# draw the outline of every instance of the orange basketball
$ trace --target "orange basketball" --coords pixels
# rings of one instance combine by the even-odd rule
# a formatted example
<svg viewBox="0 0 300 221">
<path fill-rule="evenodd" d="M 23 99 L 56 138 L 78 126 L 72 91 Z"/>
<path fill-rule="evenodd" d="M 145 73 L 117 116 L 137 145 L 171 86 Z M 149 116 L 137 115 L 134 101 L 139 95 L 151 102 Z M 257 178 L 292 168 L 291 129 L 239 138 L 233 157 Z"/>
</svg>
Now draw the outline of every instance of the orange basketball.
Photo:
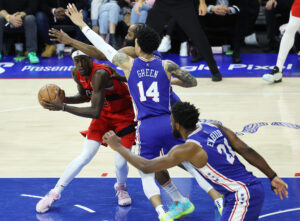
<svg viewBox="0 0 300 221">
<path fill-rule="evenodd" d="M 60 89 L 57 85 L 53 84 L 48 84 L 44 86 L 39 90 L 38 97 L 39 103 L 45 108 L 42 103 L 43 99 L 43 98 L 48 101 L 53 101 L 56 97 L 56 95 L 57 91 L 61 101 L 63 101 L 65 97 L 64 92 L 64 91 Z"/>
</svg>

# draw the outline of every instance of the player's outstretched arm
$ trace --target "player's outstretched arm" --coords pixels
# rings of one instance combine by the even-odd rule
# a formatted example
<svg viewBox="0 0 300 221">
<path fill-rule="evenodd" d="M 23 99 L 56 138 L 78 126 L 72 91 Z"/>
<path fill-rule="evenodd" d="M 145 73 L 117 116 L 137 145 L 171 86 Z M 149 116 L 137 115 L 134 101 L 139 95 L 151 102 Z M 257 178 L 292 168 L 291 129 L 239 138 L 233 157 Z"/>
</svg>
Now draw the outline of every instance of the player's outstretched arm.
<svg viewBox="0 0 300 221">
<path fill-rule="evenodd" d="M 83 52 L 91 57 L 95 58 L 99 60 L 107 60 L 103 53 L 99 51 L 96 47 L 93 46 L 82 42 L 72 38 L 66 33 L 64 31 L 51 28 L 49 31 L 49 36 L 52 38 L 49 40 L 53 41 L 68 45 L 70 45 L 75 48 Z"/>
<path fill-rule="evenodd" d="M 223 131 L 224 131 L 229 140 L 230 143 L 234 150 L 237 152 L 251 164 L 257 168 L 261 171 L 270 179 L 272 188 L 277 196 L 279 194 L 281 199 L 283 199 L 282 195 L 285 195 L 286 198 L 288 198 L 288 190 L 287 192 L 288 185 L 281 179 L 280 179 L 274 171 L 268 164 L 262 156 L 236 136 L 236 134 L 229 129 L 223 126 L 219 125 L 216 125 Z"/>
<path fill-rule="evenodd" d="M 192 87 L 197 86 L 197 81 L 190 73 L 185 70 L 180 68 L 177 64 L 170 60 L 164 60 L 164 67 L 167 73 L 168 74 L 177 78 L 178 79 L 171 79 L 171 84 L 173 85 L 177 85 L 183 87 Z"/>
<path fill-rule="evenodd" d="M 108 131 L 103 137 L 103 142 L 107 143 L 112 149 L 118 152 L 130 163 L 138 169 L 146 173 L 150 173 L 159 171 L 167 169 L 178 165 L 184 161 L 189 161 L 195 154 L 195 150 L 197 150 L 196 154 L 200 154 L 202 164 L 199 164 L 199 168 L 205 165 L 207 161 L 207 156 L 204 150 L 203 150 L 198 147 L 196 148 L 192 147 L 190 148 L 189 146 L 185 147 L 187 145 L 195 145 L 192 143 L 186 143 L 175 147 L 166 155 L 162 157 L 159 157 L 149 160 L 139 156 L 132 153 L 126 148 L 121 145 L 121 139 L 112 131 Z"/>
<path fill-rule="evenodd" d="M 129 70 L 131 67 L 131 58 L 127 55 L 122 53 L 118 53 L 113 47 L 105 42 L 101 36 L 100 36 L 87 26 L 87 24 L 83 21 L 83 17 L 81 11 L 79 12 L 74 4 L 70 4 L 67 6 L 68 10 L 65 14 L 70 18 L 73 23 L 80 27 L 83 33 L 96 48 L 103 53 L 108 60 L 109 61 L 113 63 L 123 69 L 124 72 L 129 74 Z M 119 56 L 115 59 L 113 58 L 117 55 Z M 128 58 L 129 59 L 124 59 L 124 58 Z"/>
</svg>

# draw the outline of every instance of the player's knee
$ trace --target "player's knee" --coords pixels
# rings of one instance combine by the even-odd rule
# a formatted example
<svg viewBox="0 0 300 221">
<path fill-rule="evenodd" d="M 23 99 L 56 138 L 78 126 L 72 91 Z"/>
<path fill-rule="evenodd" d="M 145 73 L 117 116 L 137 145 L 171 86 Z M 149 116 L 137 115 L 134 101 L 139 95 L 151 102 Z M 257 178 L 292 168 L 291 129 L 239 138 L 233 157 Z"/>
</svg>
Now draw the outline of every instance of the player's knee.
<svg viewBox="0 0 300 221">
<path fill-rule="evenodd" d="M 125 167 L 127 167 L 127 161 L 118 153 L 116 153 L 115 156 L 115 165 L 116 169 L 121 169 Z"/>
<path fill-rule="evenodd" d="M 160 191 L 158 187 L 155 182 L 154 175 L 153 173 L 149 174 L 144 174 L 143 172 L 139 171 L 142 181 L 143 189 L 146 196 L 149 199 L 154 196 L 156 195 L 160 195 Z"/>
<path fill-rule="evenodd" d="M 81 166 L 85 166 L 86 165 L 90 162 L 93 157 L 94 156 L 91 156 L 87 154 L 84 154 L 84 153 L 80 155 L 77 160 L 78 160 L 78 162 Z"/>
</svg>

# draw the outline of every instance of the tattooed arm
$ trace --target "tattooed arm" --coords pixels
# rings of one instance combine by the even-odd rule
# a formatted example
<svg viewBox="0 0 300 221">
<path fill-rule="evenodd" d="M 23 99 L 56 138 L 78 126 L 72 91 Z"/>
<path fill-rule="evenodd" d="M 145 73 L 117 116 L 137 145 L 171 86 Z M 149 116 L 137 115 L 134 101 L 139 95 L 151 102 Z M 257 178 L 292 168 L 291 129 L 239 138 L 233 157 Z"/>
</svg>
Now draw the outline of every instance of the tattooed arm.
<svg viewBox="0 0 300 221">
<path fill-rule="evenodd" d="M 121 68 L 124 72 L 126 78 L 127 78 L 128 80 L 131 69 L 133 61 L 133 58 L 124 53 L 117 53 L 113 58 L 112 63 Z"/>
<path fill-rule="evenodd" d="M 197 81 L 190 73 L 185 70 L 180 68 L 177 64 L 172 61 L 169 60 L 165 60 L 164 63 L 164 67 L 170 79 L 172 75 L 178 79 L 171 79 L 171 83 L 172 85 L 176 85 L 184 87 L 192 87 L 197 86 Z"/>
</svg>

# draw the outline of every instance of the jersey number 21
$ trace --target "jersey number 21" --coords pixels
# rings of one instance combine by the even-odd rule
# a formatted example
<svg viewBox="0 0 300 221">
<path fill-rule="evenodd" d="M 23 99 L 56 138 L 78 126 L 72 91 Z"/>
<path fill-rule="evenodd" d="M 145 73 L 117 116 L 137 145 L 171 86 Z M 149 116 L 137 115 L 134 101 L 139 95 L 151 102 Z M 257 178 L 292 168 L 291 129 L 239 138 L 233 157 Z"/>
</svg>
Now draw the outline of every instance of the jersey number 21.
<svg viewBox="0 0 300 221">
<path fill-rule="evenodd" d="M 218 153 L 223 154 L 223 152 L 226 156 L 227 161 L 231 164 L 233 164 L 235 159 L 235 151 L 233 151 L 226 138 L 224 138 L 224 144 L 219 144 L 217 147 Z"/>
</svg>

